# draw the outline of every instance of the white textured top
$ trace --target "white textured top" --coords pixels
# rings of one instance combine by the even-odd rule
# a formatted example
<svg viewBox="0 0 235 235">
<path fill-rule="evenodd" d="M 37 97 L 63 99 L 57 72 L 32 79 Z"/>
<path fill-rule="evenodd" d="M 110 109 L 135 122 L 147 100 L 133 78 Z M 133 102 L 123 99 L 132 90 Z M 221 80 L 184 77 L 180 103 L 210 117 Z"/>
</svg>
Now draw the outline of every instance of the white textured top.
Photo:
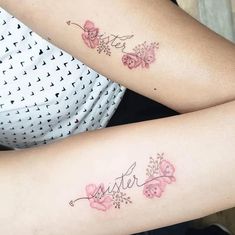
<svg viewBox="0 0 235 235">
<path fill-rule="evenodd" d="M 23 148 L 48 143 L 57 139 L 82 132 L 99 128 L 105 127 L 115 111 L 124 93 L 125 88 L 111 81 L 88 67 L 81 62 L 65 52 L 51 44 L 32 31 L 21 22 L 0 8 L 0 144 L 16 148 Z"/>
</svg>

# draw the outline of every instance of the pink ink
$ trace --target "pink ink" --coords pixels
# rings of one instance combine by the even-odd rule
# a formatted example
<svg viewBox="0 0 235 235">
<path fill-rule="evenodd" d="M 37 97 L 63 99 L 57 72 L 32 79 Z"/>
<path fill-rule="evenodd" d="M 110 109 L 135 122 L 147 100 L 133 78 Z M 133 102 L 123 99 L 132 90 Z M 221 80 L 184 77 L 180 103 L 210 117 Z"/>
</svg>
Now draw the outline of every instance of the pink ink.
<svg viewBox="0 0 235 235">
<path fill-rule="evenodd" d="M 155 53 L 154 48 L 149 48 L 151 49 L 147 49 L 145 52 L 145 54 L 143 58 L 143 63 L 142 67 L 149 68 L 149 64 L 153 63 L 155 60 Z"/>
<path fill-rule="evenodd" d="M 157 198 L 161 197 L 165 191 L 167 185 L 172 183 L 176 181 L 174 174 L 175 172 L 175 168 L 172 163 L 164 158 L 164 154 L 157 154 L 156 158 L 150 157 L 149 163 L 147 167 L 146 172 L 147 177 L 145 177 L 141 180 L 136 176 L 135 169 L 137 165 L 135 161 L 124 173 L 122 173 L 120 177 L 115 177 L 114 181 L 110 183 L 105 188 L 103 183 L 98 186 L 94 184 L 90 184 L 85 187 L 86 195 L 85 197 L 79 197 L 69 202 L 70 207 L 74 207 L 76 203 L 82 200 L 88 200 L 92 209 L 93 208 L 102 211 L 106 211 L 111 208 L 120 209 L 123 205 L 132 204 L 132 200 L 130 196 L 125 192 L 135 187 L 137 188 L 141 188 L 144 196 L 150 199 Z"/>
<path fill-rule="evenodd" d="M 130 52 L 126 51 L 127 42 L 135 36 L 131 35 L 120 36 L 119 34 L 109 34 L 103 33 L 99 34 L 99 28 L 95 27 L 94 23 L 88 20 L 85 23 L 83 27 L 77 23 L 69 21 L 66 22 L 68 26 L 72 25 L 78 27 L 83 31 L 82 36 L 83 40 L 88 47 L 93 49 L 96 48 L 99 54 L 103 53 L 108 56 L 111 56 L 113 47 L 115 49 L 121 50 L 122 54 L 122 63 L 130 69 L 138 68 L 139 67 L 148 69 L 152 63 L 156 62 L 156 50 L 159 49 L 159 43 L 154 42 L 149 44 L 145 42 L 137 46 Z"/>
<path fill-rule="evenodd" d="M 105 191 L 104 186 L 103 184 L 100 184 L 97 188 L 95 184 L 90 184 L 86 186 L 86 193 L 90 203 L 90 206 L 95 209 L 105 211 L 111 208 L 113 204 L 112 203 L 112 197 L 108 195 L 105 195 Z"/>
<path fill-rule="evenodd" d="M 128 66 L 129 69 L 131 69 L 139 67 L 141 65 L 142 68 L 149 68 L 150 64 L 152 64 L 156 59 L 155 50 L 159 48 L 159 44 L 157 43 L 151 43 L 149 46 L 145 41 L 144 43 L 137 46 L 133 49 L 134 53 L 127 53 L 122 57 L 122 61 L 125 66 Z"/>
<path fill-rule="evenodd" d="M 161 197 L 163 192 L 164 192 L 164 191 L 166 184 L 164 180 L 162 178 L 154 179 L 149 178 L 147 181 L 148 183 L 145 184 L 143 191 L 144 195 L 149 198 L 157 197 Z"/>
<path fill-rule="evenodd" d="M 175 169 L 173 165 L 168 161 L 166 160 L 162 160 L 160 164 L 160 171 L 162 176 L 164 176 L 163 179 L 165 182 L 169 184 L 170 183 L 175 181 L 175 177 L 173 175 L 175 171 Z"/>
<path fill-rule="evenodd" d="M 151 157 L 150 162 L 147 169 L 147 175 L 148 177 L 144 185 L 143 194 L 148 198 L 161 197 L 164 191 L 167 184 L 170 184 L 176 180 L 174 176 L 175 170 L 174 166 L 168 161 L 163 158 L 164 154 L 158 154 L 157 160 Z"/>
<path fill-rule="evenodd" d="M 132 53 L 128 53 L 124 55 L 123 54 L 122 60 L 123 64 L 127 66 L 128 66 L 129 69 L 132 69 L 138 67 L 142 62 L 141 60 L 136 54 Z"/>
<path fill-rule="evenodd" d="M 84 25 L 84 34 L 83 32 L 82 37 L 85 43 L 88 47 L 94 49 L 92 48 L 96 48 L 99 44 L 99 29 L 95 27 L 94 23 L 90 22 L 92 21 L 87 20 Z"/>
</svg>

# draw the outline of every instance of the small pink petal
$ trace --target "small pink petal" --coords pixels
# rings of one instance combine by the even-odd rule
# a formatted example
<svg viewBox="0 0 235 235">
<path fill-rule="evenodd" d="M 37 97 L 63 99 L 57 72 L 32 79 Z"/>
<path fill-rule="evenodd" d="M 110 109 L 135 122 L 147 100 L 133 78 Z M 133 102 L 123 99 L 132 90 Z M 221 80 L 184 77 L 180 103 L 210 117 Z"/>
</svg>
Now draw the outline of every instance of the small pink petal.
<svg viewBox="0 0 235 235">
<path fill-rule="evenodd" d="M 90 41 L 91 48 L 93 49 L 97 47 L 99 43 L 99 39 L 98 38 L 94 39 L 96 40 Z"/>
<path fill-rule="evenodd" d="M 86 191 L 88 198 L 90 196 L 94 196 L 94 194 L 95 194 L 97 189 L 95 185 L 94 184 L 90 184 L 86 186 Z"/>
<path fill-rule="evenodd" d="M 165 160 L 163 160 L 160 165 L 160 169 L 163 174 L 172 175 L 173 175 L 173 174 L 175 171 L 175 169 L 173 165 L 169 162 Z"/>
<path fill-rule="evenodd" d="M 167 177 L 163 177 L 162 180 L 164 182 L 170 184 L 172 182 L 171 178 L 166 176 Z"/>
<path fill-rule="evenodd" d="M 88 30 L 91 29 L 95 27 L 93 22 L 92 22 L 88 20 L 87 20 L 84 25 L 84 29 Z"/>
<path fill-rule="evenodd" d="M 85 33 L 81 35 L 83 36 L 82 37 L 86 45 L 90 48 L 91 48 L 90 41 Z"/>
<path fill-rule="evenodd" d="M 107 210 L 105 206 L 104 205 L 97 202 L 91 202 L 90 205 L 92 208 L 100 210 L 105 211 Z"/>
</svg>

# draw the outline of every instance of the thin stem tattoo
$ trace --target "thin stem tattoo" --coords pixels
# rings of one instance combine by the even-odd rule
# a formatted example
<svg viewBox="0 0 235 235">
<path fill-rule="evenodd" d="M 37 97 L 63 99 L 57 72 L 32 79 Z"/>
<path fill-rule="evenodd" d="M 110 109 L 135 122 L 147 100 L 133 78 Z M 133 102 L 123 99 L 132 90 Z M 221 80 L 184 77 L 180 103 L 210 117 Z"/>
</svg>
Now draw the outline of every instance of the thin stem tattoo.
<svg viewBox="0 0 235 235">
<path fill-rule="evenodd" d="M 99 54 L 103 53 L 108 56 L 112 56 L 112 48 L 116 49 L 121 51 L 122 55 L 122 61 L 123 65 L 128 67 L 129 69 L 133 69 L 139 67 L 145 68 L 149 68 L 150 64 L 154 63 L 156 60 L 156 50 L 159 49 L 159 43 L 153 42 L 149 44 L 146 41 L 133 48 L 131 52 L 127 52 L 127 42 L 135 36 L 133 35 L 127 35 L 121 36 L 118 34 L 112 34 L 100 33 L 99 27 L 98 29 L 93 22 L 87 20 L 83 27 L 77 23 L 70 21 L 66 22 L 68 26 L 74 26 L 82 30 L 82 38 L 84 42 L 88 47 L 92 49 L 96 49 Z"/>
<path fill-rule="evenodd" d="M 144 196 L 150 199 L 156 198 L 160 198 L 165 190 L 166 185 L 176 181 L 174 175 L 175 171 L 175 167 L 168 161 L 164 159 L 164 153 L 161 154 L 157 154 L 156 158 L 150 157 L 149 163 L 146 170 L 146 176 L 147 178 L 141 181 L 134 173 L 137 163 L 135 162 L 123 173 L 119 177 L 115 178 L 113 182 L 108 184 L 106 188 L 103 183 L 102 183 L 97 186 L 96 184 L 88 184 L 85 188 L 86 196 L 80 197 L 70 201 L 69 204 L 70 206 L 74 207 L 77 202 L 84 200 L 88 200 L 91 207 L 98 210 L 105 211 L 113 207 L 119 210 L 123 204 L 127 205 L 132 203 L 131 197 L 127 195 L 127 191 L 133 188 L 142 188 Z"/>
</svg>

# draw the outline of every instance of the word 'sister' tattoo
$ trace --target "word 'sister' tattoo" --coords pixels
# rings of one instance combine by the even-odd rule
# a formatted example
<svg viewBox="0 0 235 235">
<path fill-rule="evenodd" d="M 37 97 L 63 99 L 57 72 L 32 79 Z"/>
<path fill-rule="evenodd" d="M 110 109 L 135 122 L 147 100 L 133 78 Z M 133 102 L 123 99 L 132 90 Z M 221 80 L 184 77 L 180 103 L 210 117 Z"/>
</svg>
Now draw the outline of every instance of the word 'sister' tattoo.
<svg viewBox="0 0 235 235">
<path fill-rule="evenodd" d="M 126 51 L 127 46 L 127 42 L 135 36 L 133 35 L 129 35 L 121 36 L 117 34 L 112 34 L 100 33 L 99 27 L 98 29 L 93 22 L 87 20 L 83 27 L 76 23 L 70 21 L 66 21 L 67 25 L 71 26 L 72 25 L 81 29 L 82 31 L 82 38 L 84 42 L 88 47 L 92 49 L 96 49 L 99 54 L 103 53 L 107 55 L 107 56 L 111 56 L 112 52 L 112 49 L 117 49 L 121 51 L 122 55 L 122 63 L 130 69 L 133 69 L 139 67 L 145 68 L 149 68 L 150 64 L 156 61 L 156 50 L 159 49 L 159 43 L 154 42 L 149 44 L 146 42 L 142 43 L 137 46 L 130 52 Z"/>
<path fill-rule="evenodd" d="M 100 184 L 89 184 L 85 186 L 86 196 L 78 198 L 69 202 L 70 206 L 74 207 L 76 203 L 85 200 L 89 201 L 90 207 L 98 210 L 105 211 L 109 210 L 113 207 L 119 209 L 124 205 L 131 204 L 132 200 L 130 196 L 128 196 L 128 190 L 135 187 L 138 188 L 142 188 L 143 195 L 149 199 L 160 198 L 163 194 L 167 185 L 176 181 L 175 176 L 174 178 L 175 168 L 168 160 L 164 159 L 164 154 L 158 154 L 155 158 L 151 157 L 148 165 L 146 171 L 146 179 L 141 181 L 134 173 L 137 163 L 135 162 L 129 167 L 127 171 L 120 176 L 114 179 L 113 183 L 109 183 L 107 187 L 102 183 Z"/>
</svg>

